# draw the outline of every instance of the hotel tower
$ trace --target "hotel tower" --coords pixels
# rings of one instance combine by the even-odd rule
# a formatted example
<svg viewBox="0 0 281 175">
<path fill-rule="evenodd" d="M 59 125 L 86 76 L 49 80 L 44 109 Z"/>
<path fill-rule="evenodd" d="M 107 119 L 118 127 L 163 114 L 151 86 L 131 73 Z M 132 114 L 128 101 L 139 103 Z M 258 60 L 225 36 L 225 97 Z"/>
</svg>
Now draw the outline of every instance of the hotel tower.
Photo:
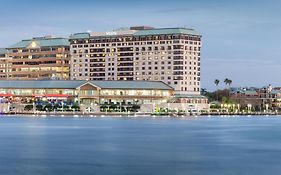
<svg viewBox="0 0 281 175">
<path fill-rule="evenodd" d="M 200 95 L 200 61 L 201 39 L 201 35 L 192 29 L 184 28 L 155 28 L 144 26 L 138 26 L 136 27 L 124 28 L 108 32 L 77 33 L 70 36 L 70 78 L 73 80 L 109 80 L 162 81 L 174 88 L 177 94 L 189 94 Z"/>
</svg>

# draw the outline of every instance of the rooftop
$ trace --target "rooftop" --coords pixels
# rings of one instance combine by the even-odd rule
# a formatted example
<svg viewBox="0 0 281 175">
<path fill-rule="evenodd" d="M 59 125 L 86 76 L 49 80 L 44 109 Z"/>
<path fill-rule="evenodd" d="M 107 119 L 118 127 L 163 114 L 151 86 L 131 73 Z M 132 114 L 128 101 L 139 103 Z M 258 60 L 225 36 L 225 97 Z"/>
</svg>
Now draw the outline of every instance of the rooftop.
<svg viewBox="0 0 281 175">
<path fill-rule="evenodd" d="M 61 81 L 57 80 L 0 80 L 0 88 L 12 88 L 10 89 L 16 88 L 23 89 L 44 88 L 50 89 L 54 88 L 63 89 L 74 89 L 85 83 L 87 81 L 77 81 L 65 80 Z"/>
<path fill-rule="evenodd" d="M 183 28 L 160 28 L 159 29 L 155 29 L 141 30 L 137 31 L 139 32 L 134 33 L 134 36 L 151 35 L 163 35 L 174 34 L 178 34 L 195 35 L 201 35 L 193 29 Z"/>
<path fill-rule="evenodd" d="M 90 33 L 74 33 L 76 34 L 72 34 L 70 37 L 70 39 L 77 39 L 90 38 Z"/>
<path fill-rule="evenodd" d="M 172 90 L 172 87 L 160 81 L 89 81 L 93 84 L 101 88 L 110 89 L 151 89 L 168 90 Z"/>
<path fill-rule="evenodd" d="M 178 98 L 188 98 L 201 99 L 205 99 L 208 97 L 202 96 L 204 95 L 190 94 L 175 94 L 175 97 Z"/>
<path fill-rule="evenodd" d="M 108 32 L 102 32 L 80 33 L 72 34 L 70 37 L 70 39 L 80 39 L 93 37 L 102 36 L 108 36 L 106 37 L 114 36 L 118 36 L 129 35 L 133 36 L 160 35 L 161 35 L 182 34 L 200 36 L 200 34 L 196 31 L 194 29 L 184 28 L 154 28 L 146 26 L 138 26 L 134 27 L 128 28 L 123 28 L 116 30 L 115 30 Z"/>
<path fill-rule="evenodd" d="M 53 38 L 49 36 L 45 37 L 40 37 L 31 39 L 23 40 L 7 48 L 7 49 L 20 48 L 37 47 L 46 47 L 63 46 L 69 46 L 70 44 L 67 38 Z"/>
<path fill-rule="evenodd" d="M 95 86 L 96 86 L 102 89 L 145 89 L 149 90 L 153 89 L 162 90 L 172 90 L 173 88 L 169 86 L 162 82 L 152 81 L 94 81 L 72 80 L 0 80 L 0 88 L 23 89 L 36 89 L 40 88 L 59 89 L 75 89 L 88 82 Z"/>
<path fill-rule="evenodd" d="M 234 93 L 238 93 L 248 95 L 258 95 L 257 91 L 256 90 L 246 89 L 242 90 L 244 89 L 240 90 L 239 90 Z"/>
<path fill-rule="evenodd" d="M 0 55 L 3 55 L 8 53 L 9 51 L 8 50 L 4 48 L 0 48 Z"/>
</svg>

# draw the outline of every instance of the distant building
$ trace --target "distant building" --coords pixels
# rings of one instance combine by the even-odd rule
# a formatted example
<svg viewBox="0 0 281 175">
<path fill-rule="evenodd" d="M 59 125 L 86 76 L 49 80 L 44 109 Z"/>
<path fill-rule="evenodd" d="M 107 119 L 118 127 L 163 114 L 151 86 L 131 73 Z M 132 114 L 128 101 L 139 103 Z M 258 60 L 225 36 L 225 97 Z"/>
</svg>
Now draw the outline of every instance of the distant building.
<svg viewBox="0 0 281 175">
<path fill-rule="evenodd" d="M 77 33 L 70 36 L 70 43 L 71 65 L 70 76 L 72 80 L 134 80 L 138 81 L 142 80 L 151 81 L 162 81 L 175 89 L 175 93 L 180 94 L 200 94 L 200 67 L 201 57 L 200 53 L 201 47 L 201 35 L 192 29 L 184 28 L 159 28 L 155 29 L 151 27 L 143 26 L 136 26 L 129 29 L 124 29 L 108 32 Z"/>
<path fill-rule="evenodd" d="M 281 108 L 281 87 L 275 87 L 272 92 L 273 95 L 271 96 L 273 97 L 272 104 L 273 108 L 276 109 L 280 110 Z"/>
<path fill-rule="evenodd" d="M 8 59 L 8 74 L 6 78 L 12 80 L 29 80 L 52 79 L 69 79 L 69 43 L 68 39 L 62 38 L 54 38 L 50 36 L 40 37 L 21 41 L 7 48 L 8 52 L 8 57 L 12 59 Z"/>
<path fill-rule="evenodd" d="M 281 108 L 281 88 L 275 87 L 277 88 L 273 88 L 270 84 L 269 86 L 261 88 L 259 91 L 260 97 L 262 101 L 261 106 L 263 107 L 261 108 L 267 109 L 280 110 Z"/>
<path fill-rule="evenodd" d="M 243 88 L 237 89 L 231 93 L 231 99 L 238 103 L 239 104 L 241 108 L 247 108 L 250 104 L 252 108 L 252 109 L 259 110 L 257 111 L 270 110 L 280 110 L 281 108 L 281 88 L 275 87 L 271 87 L 271 85 L 269 85 L 269 86 L 261 88 Z"/>
<path fill-rule="evenodd" d="M 243 88 L 238 90 L 237 90 L 231 94 L 231 99 L 238 103 L 242 109 L 245 108 L 247 108 L 250 104 L 252 108 L 260 111 L 262 108 L 262 98 L 261 100 L 260 95 L 258 89 L 249 89 Z"/>
</svg>

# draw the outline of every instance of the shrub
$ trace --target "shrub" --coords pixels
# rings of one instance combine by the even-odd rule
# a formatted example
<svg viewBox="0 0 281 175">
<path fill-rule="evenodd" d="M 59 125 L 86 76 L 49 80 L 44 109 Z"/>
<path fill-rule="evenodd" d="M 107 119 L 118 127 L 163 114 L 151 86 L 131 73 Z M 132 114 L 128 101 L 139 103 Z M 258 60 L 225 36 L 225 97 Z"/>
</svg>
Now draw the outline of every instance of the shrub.
<svg viewBox="0 0 281 175">
<path fill-rule="evenodd" d="M 59 104 L 58 104 L 56 104 L 52 107 L 56 110 L 61 107 L 60 106 Z"/>
<path fill-rule="evenodd" d="M 29 111 L 33 110 L 33 105 L 26 105 L 24 108 L 25 111 Z"/>
<path fill-rule="evenodd" d="M 43 106 L 41 105 L 36 105 L 36 110 L 41 111 L 43 111 Z"/>
<path fill-rule="evenodd" d="M 80 106 L 76 105 L 73 105 L 71 108 L 76 111 L 80 111 Z"/>
<path fill-rule="evenodd" d="M 55 108 L 50 104 L 46 104 L 48 105 L 45 105 L 44 110 L 45 111 L 51 111 Z"/>
</svg>

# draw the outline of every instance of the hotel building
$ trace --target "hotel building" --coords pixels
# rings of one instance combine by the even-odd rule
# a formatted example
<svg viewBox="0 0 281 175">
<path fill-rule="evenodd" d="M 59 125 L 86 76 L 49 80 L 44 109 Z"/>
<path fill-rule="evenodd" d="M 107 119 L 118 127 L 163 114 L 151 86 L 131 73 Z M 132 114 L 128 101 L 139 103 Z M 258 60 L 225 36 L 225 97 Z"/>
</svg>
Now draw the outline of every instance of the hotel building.
<svg viewBox="0 0 281 175">
<path fill-rule="evenodd" d="M 8 68 L 9 66 L 8 74 L 6 78 L 10 80 L 15 80 L 19 79 L 22 80 L 29 80 L 52 79 L 69 79 L 69 58 L 69 43 L 68 39 L 62 38 L 54 38 L 50 36 L 45 36 L 47 37 L 42 37 L 25 40 L 23 40 L 7 48 L 8 52 L 8 57 L 12 58 L 8 60 Z"/>
<path fill-rule="evenodd" d="M 200 95 L 200 61 L 201 39 L 201 35 L 192 29 L 182 28 L 162 28 L 156 29 L 149 27 L 139 26 L 141 27 L 132 27 L 129 29 L 122 29 L 110 32 L 77 33 L 70 36 L 70 53 L 71 57 L 70 62 L 70 78 L 73 80 L 131 80 L 162 81 L 174 88 L 176 94 L 189 94 Z"/>
</svg>

